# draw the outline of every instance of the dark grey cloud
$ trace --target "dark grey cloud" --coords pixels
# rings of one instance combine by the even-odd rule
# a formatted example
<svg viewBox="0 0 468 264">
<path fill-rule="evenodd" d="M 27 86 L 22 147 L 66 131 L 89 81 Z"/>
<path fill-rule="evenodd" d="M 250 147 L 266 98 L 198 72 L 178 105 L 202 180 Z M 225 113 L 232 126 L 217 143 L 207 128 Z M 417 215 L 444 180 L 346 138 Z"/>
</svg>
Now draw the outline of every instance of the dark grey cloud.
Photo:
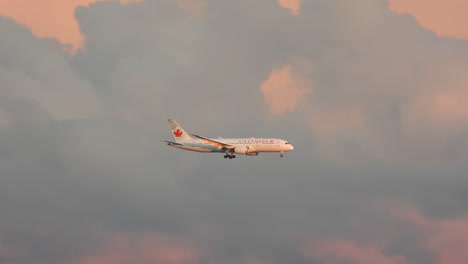
<svg viewBox="0 0 468 264">
<path fill-rule="evenodd" d="M 242 263 L 255 258 L 272 263 L 324 263 L 320 256 L 311 257 L 300 252 L 305 240 L 321 241 L 334 238 L 372 244 L 388 238 L 385 256 L 402 255 L 411 263 L 437 263 L 434 252 L 424 246 L 424 232 L 405 232 L 409 224 L 394 217 L 391 212 L 414 204 L 429 219 L 456 219 L 468 213 L 466 209 L 466 120 L 459 116 L 445 123 L 446 116 L 435 116 L 431 123 L 432 106 L 423 100 L 448 85 L 448 90 L 458 92 L 463 82 L 467 46 L 465 42 L 439 38 L 418 26 L 413 18 L 387 12 L 385 1 L 357 1 L 352 4 L 326 1 L 305 1 L 300 16 L 292 16 L 273 1 L 209 1 L 203 16 L 192 18 L 173 1 L 148 1 L 124 6 L 114 2 L 103 2 L 77 9 L 76 15 L 86 39 L 85 51 L 74 56 L 66 55 L 55 41 L 34 38 L 28 30 L 7 19 L 0 19 L 0 173 L 0 247 L 18 249 L 15 254 L 0 254 L 0 263 L 85 263 L 86 257 L 103 255 L 114 236 L 122 234 L 150 235 L 155 234 L 185 238 L 202 248 L 198 263 Z M 363 113 L 366 123 L 357 128 L 339 124 L 338 130 L 327 136 L 311 130 L 310 109 L 302 109 L 280 117 L 268 115 L 259 87 L 272 71 L 289 63 L 292 55 L 314 63 L 314 92 L 306 101 L 324 114 L 356 108 Z M 199 154 L 168 148 L 159 140 L 171 138 L 165 121 L 168 117 L 177 119 L 187 130 L 208 136 L 243 137 L 257 136 L 287 138 L 297 147 L 283 159 L 271 154 L 228 161 L 217 155 Z M 338 161 L 324 158 L 321 142 L 331 138 L 345 153 Z M 369 148 L 383 154 L 376 157 Z M 447 129 L 435 129 L 444 123 Z"/>
</svg>

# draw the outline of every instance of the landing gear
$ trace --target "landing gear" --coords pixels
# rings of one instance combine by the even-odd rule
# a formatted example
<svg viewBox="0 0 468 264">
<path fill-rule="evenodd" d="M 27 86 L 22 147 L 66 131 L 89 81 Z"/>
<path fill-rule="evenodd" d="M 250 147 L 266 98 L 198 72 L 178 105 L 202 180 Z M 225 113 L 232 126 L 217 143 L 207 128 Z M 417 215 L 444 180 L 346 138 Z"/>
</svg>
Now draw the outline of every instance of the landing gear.
<svg viewBox="0 0 468 264">
<path fill-rule="evenodd" d="M 237 157 L 233 154 L 228 153 L 224 155 L 225 160 L 227 158 L 232 159 Z"/>
<path fill-rule="evenodd" d="M 284 152 L 280 152 L 280 157 L 282 158 L 284 156 Z"/>
</svg>

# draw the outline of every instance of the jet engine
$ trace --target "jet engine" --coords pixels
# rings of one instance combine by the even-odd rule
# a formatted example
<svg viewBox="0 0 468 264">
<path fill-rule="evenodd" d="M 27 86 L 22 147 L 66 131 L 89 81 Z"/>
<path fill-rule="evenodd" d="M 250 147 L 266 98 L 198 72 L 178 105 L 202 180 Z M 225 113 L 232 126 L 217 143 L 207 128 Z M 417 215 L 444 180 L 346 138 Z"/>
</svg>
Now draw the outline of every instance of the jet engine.
<svg viewBox="0 0 468 264">
<path fill-rule="evenodd" d="M 258 152 L 254 152 L 253 148 L 248 146 L 239 146 L 234 148 L 234 153 L 238 154 L 242 154 L 247 155 L 254 156 L 258 155 Z"/>
</svg>

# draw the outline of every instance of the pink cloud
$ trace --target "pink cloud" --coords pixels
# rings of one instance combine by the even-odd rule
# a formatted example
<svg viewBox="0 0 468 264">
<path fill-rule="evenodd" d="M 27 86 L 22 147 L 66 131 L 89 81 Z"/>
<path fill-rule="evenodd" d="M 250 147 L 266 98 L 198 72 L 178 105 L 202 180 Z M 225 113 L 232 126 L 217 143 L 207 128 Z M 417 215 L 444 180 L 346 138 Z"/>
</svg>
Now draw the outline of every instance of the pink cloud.
<svg viewBox="0 0 468 264">
<path fill-rule="evenodd" d="M 300 11 L 300 8 L 303 0 L 277 0 L 279 5 L 283 8 L 289 9 L 293 15 L 299 15 Z"/>
<path fill-rule="evenodd" d="M 0 240 L 0 259 L 5 259 L 17 257 L 22 255 L 22 250 L 9 246 L 4 243 Z"/>
<path fill-rule="evenodd" d="M 428 252 L 427 256 L 431 256 L 431 263 L 438 264 L 466 264 L 468 259 L 468 215 L 461 215 L 456 217 L 446 218 L 428 217 L 421 212 L 416 206 L 400 205 L 397 210 L 393 210 L 389 219 L 393 221 L 400 221 L 404 224 L 404 228 L 399 227 L 398 231 L 403 235 L 409 227 L 413 235 L 419 238 L 418 246 L 420 246 Z M 339 264 L 343 263 L 356 264 L 410 264 L 417 263 L 412 261 L 406 256 L 397 253 L 390 255 L 386 251 L 389 241 L 375 240 L 382 234 L 375 234 L 373 239 L 365 243 L 361 243 L 353 240 L 339 239 L 335 239 L 319 240 L 321 239 L 307 240 L 300 249 L 301 254 L 307 258 L 316 259 L 329 264 Z M 385 208 L 396 206 L 385 202 L 381 205 Z M 382 228 L 382 230 L 393 230 L 390 226 Z M 393 236 L 384 235 L 385 239 Z"/>
<path fill-rule="evenodd" d="M 21 24 L 28 26 L 35 36 L 42 38 L 56 38 L 63 44 L 71 45 L 70 51 L 76 50 L 82 47 L 84 39 L 80 31 L 79 25 L 74 16 L 74 11 L 77 6 L 87 6 L 92 3 L 99 1 L 97 0 L 76 0 L 72 1 L 56 0 L 43 0 L 39 1 L 35 0 L 0 0 L 0 15 L 9 17 Z M 121 0 L 122 3 L 127 4 L 133 2 L 138 2 L 143 0 Z"/>
<path fill-rule="evenodd" d="M 324 158 L 337 159 L 341 157 L 343 151 L 341 145 L 336 140 L 336 135 L 341 129 L 348 128 L 360 129 L 367 133 L 371 133 L 361 106 L 352 103 L 332 104 L 328 102 L 323 103 L 314 97 L 314 82 L 313 77 L 315 66 L 309 61 L 302 58 L 295 57 L 291 57 L 289 63 L 282 67 L 272 71 L 266 80 L 261 84 L 261 90 L 263 95 L 264 103 L 269 106 L 269 114 L 281 116 L 287 113 L 292 113 L 303 109 L 307 114 L 307 121 L 313 134 L 320 138 L 317 147 Z"/>
<path fill-rule="evenodd" d="M 460 0 L 388 0 L 390 9 L 400 14 L 405 13 L 412 14 L 423 27 L 432 31 L 441 36 L 455 38 L 468 39 L 468 15 L 468 1 Z"/>
<path fill-rule="evenodd" d="M 200 258 L 201 254 L 199 250 L 189 242 L 183 239 L 168 236 L 158 235 L 147 235 L 143 236 L 133 235 L 117 235 L 111 239 L 104 249 L 91 256 L 84 257 L 71 263 L 74 264 L 116 264 L 139 263 L 177 264 L 192 263 Z"/>
<path fill-rule="evenodd" d="M 398 217 L 403 220 L 410 223 L 421 231 L 423 236 L 423 245 L 435 255 L 435 263 L 440 264 L 466 264 L 468 259 L 468 215 L 462 216 L 452 219 L 430 219 L 423 215 L 420 210 L 413 208 L 397 213 Z"/>
<path fill-rule="evenodd" d="M 288 112 L 294 112 L 300 104 L 306 102 L 305 96 L 312 92 L 313 86 L 313 81 L 311 77 L 314 67 L 310 62 L 297 58 L 292 57 L 290 64 L 286 65 L 281 68 L 272 71 L 266 81 L 262 82 L 261 89 L 265 103 L 269 106 L 271 114 L 278 115 L 282 115 Z"/>
<path fill-rule="evenodd" d="M 205 10 L 207 4 L 206 0 L 177 0 L 179 7 L 187 11 L 193 16 L 198 16 L 202 15 Z"/>
<path fill-rule="evenodd" d="M 340 263 L 363 264 L 405 264 L 409 262 L 402 256 L 389 256 L 383 253 L 383 248 L 378 245 L 358 245 L 355 241 L 339 240 L 330 240 L 326 241 L 320 241 L 304 245 L 301 250 L 301 253 L 306 257 L 317 259 L 329 264 Z"/>
<path fill-rule="evenodd" d="M 438 264 L 466 264 L 468 259 L 468 215 L 462 215 L 450 218 L 444 218 L 428 217 L 422 213 L 419 209 L 413 206 L 399 206 L 400 209 L 392 211 L 393 220 L 403 221 L 406 228 L 410 228 L 413 234 L 417 234 L 420 240 L 417 244 L 429 252 L 432 257 L 431 263 Z M 410 261 L 406 256 L 399 254 L 388 255 L 386 244 L 381 241 L 372 241 L 365 243 L 360 243 L 352 240 L 338 239 L 319 240 L 317 239 L 304 242 L 300 250 L 301 254 L 305 257 L 322 261 L 329 264 L 339 264 L 343 263 L 356 264 L 406 264 L 415 263 Z M 399 229 L 401 233 L 407 232 L 403 229 Z M 384 203 L 384 208 L 389 206 Z M 388 228 L 383 228 L 383 230 L 388 230 Z"/>
</svg>

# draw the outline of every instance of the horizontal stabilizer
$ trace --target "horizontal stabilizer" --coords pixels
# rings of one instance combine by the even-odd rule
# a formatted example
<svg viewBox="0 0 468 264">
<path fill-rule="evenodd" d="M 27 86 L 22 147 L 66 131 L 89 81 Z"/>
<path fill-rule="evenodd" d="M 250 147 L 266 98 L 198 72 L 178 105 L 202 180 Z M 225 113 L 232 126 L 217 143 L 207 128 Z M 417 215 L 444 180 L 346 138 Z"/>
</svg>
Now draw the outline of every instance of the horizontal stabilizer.
<svg viewBox="0 0 468 264">
<path fill-rule="evenodd" d="M 167 145 L 176 145 L 181 146 L 183 145 L 175 142 L 163 140 L 165 142 L 169 144 Z"/>
</svg>

